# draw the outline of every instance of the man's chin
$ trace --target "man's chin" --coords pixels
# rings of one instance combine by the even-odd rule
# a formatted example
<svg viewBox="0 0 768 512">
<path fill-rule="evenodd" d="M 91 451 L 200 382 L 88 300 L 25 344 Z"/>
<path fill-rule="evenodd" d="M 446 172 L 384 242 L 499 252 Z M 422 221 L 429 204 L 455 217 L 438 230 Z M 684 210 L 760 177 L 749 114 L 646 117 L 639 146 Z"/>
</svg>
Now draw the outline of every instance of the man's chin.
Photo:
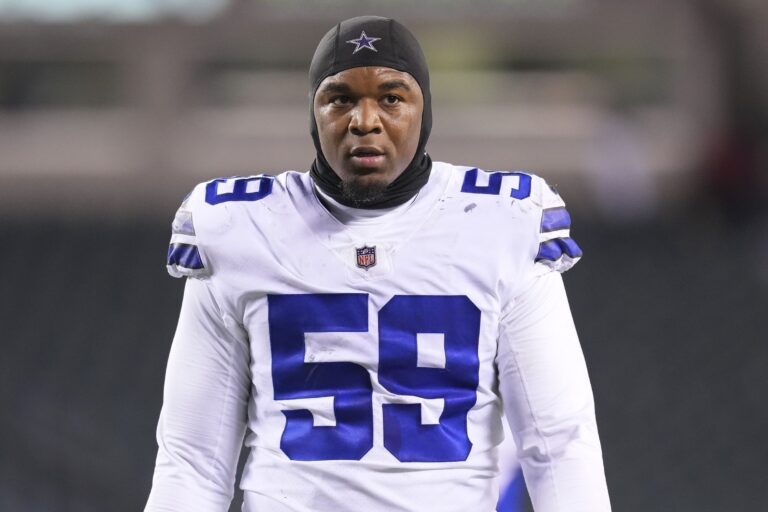
<svg viewBox="0 0 768 512">
<path fill-rule="evenodd" d="M 379 177 L 371 176 L 357 176 L 351 180 L 342 182 L 342 196 L 348 201 L 356 207 L 363 207 L 374 204 L 382 199 L 388 183 L 383 180 Z"/>
</svg>

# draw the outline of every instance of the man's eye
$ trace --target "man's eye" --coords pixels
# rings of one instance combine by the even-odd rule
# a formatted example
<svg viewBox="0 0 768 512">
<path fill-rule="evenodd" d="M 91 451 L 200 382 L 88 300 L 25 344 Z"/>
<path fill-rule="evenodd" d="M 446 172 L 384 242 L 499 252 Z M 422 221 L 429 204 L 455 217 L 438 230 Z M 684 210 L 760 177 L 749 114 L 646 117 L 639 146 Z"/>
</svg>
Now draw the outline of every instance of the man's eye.
<svg viewBox="0 0 768 512">
<path fill-rule="evenodd" d="M 347 96 L 336 96 L 331 99 L 331 103 L 335 105 L 346 105 L 350 103 L 350 98 Z"/>
<path fill-rule="evenodd" d="M 400 102 L 400 98 L 398 96 L 392 95 L 386 95 L 384 99 L 386 103 L 392 105 L 396 104 Z"/>
</svg>

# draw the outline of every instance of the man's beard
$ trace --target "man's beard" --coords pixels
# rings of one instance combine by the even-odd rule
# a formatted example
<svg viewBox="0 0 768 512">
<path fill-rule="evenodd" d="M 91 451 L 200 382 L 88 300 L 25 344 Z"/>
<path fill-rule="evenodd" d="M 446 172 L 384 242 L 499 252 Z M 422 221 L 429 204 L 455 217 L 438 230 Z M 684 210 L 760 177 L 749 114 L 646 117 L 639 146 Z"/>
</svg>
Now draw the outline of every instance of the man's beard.
<svg viewBox="0 0 768 512">
<path fill-rule="evenodd" d="M 343 181 L 341 184 L 342 196 L 348 201 L 356 207 L 364 207 L 368 205 L 373 204 L 379 201 L 384 197 L 384 193 L 388 185 L 378 180 L 361 180 L 356 177 L 349 181 Z"/>
</svg>

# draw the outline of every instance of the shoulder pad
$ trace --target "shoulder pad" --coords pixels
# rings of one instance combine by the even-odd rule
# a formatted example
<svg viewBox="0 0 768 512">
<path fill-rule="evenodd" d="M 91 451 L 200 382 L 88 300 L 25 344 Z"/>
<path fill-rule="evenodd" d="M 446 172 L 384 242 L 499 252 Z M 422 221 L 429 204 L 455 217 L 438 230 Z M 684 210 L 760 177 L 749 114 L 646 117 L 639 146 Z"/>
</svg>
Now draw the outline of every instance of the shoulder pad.
<svg viewBox="0 0 768 512">
<path fill-rule="evenodd" d="M 582 255 L 582 250 L 570 235 L 571 217 L 565 206 L 565 202 L 554 188 L 548 185 L 542 178 L 535 177 L 534 183 L 533 199 L 541 207 L 539 227 L 539 245 L 535 260 L 542 273 L 553 270 L 561 273 L 566 271 L 578 262 Z"/>
<path fill-rule="evenodd" d="M 272 194 L 275 177 L 263 174 L 214 179 L 198 184 L 184 200 L 176 213 L 172 226 L 172 234 L 167 259 L 167 270 L 173 277 L 209 277 L 212 273 L 212 254 L 216 236 L 227 229 L 236 213 L 241 211 L 236 205 L 246 206 L 261 201 Z"/>
<path fill-rule="evenodd" d="M 547 184 L 545 180 L 535 175 L 519 171 L 484 171 L 477 168 L 465 168 L 462 180 L 461 192 L 479 195 L 509 197 L 513 198 L 513 202 L 521 211 L 528 212 L 536 218 L 538 233 L 538 248 L 534 251 L 536 267 L 542 273 L 553 271 L 564 272 L 573 266 L 582 256 L 582 252 L 578 245 L 570 236 L 570 216 L 561 197 L 554 188 Z"/>
<path fill-rule="evenodd" d="M 204 277 L 209 275 L 199 248 L 194 222 L 194 210 L 193 205 L 197 195 L 204 185 L 198 185 L 183 201 L 176 213 L 172 223 L 172 232 L 167 255 L 167 270 L 172 277 Z"/>
</svg>

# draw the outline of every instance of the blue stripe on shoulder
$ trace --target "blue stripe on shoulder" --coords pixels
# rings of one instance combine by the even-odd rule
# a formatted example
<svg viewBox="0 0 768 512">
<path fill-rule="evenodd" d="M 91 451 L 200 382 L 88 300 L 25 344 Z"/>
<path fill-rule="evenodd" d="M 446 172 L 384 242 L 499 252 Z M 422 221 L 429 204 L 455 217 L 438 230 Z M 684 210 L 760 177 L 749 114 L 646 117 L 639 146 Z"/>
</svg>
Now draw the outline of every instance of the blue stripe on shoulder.
<svg viewBox="0 0 768 512">
<path fill-rule="evenodd" d="M 568 237 L 569 238 L 558 238 L 541 243 L 535 261 L 545 260 L 556 261 L 564 254 L 572 258 L 576 258 L 582 256 L 582 250 L 572 238 Z"/>
<path fill-rule="evenodd" d="M 204 268 L 204 266 L 198 249 L 195 245 L 180 243 L 174 243 L 169 245 L 167 260 L 167 265 L 174 265 L 194 270 Z"/>
<path fill-rule="evenodd" d="M 543 210 L 541 222 L 540 232 L 544 233 L 559 230 L 570 228 L 571 222 L 571 217 L 565 207 L 557 207 Z"/>
</svg>

